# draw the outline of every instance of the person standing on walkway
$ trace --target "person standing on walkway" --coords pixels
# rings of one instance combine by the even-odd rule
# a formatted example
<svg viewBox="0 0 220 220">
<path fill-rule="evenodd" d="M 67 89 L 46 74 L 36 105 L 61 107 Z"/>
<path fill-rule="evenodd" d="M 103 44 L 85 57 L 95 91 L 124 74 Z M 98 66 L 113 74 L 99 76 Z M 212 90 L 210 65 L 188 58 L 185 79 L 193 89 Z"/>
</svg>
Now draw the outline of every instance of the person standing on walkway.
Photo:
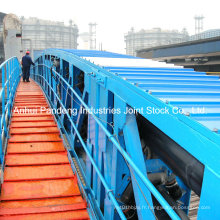
<svg viewBox="0 0 220 220">
<path fill-rule="evenodd" d="M 26 82 L 31 82 L 29 81 L 30 71 L 30 67 L 31 65 L 35 65 L 32 60 L 30 56 L 29 57 L 30 52 L 28 51 L 27 51 L 25 56 L 22 57 L 23 74 L 23 81 L 24 83 L 26 79 Z"/>
</svg>

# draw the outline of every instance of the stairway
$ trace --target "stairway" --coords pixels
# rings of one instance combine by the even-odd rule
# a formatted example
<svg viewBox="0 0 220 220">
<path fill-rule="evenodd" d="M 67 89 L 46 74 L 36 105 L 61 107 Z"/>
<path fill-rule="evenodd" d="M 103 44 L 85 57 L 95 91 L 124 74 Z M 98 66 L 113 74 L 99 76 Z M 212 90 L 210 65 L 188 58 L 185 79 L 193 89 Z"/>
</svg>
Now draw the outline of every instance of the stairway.
<svg viewBox="0 0 220 220">
<path fill-rule="evenodd" d="M 55 219 L 89 219 L 86 202 L 82 197 L 77 182 L 77 178 L 72 171 L 60 134 L 59 130 L 53 116 L 50 112 L 46 111 L 49 107 L 41 89 L 32 79 L 31 82 L 20 82 L 16 94 L 14 106 L 14 112 L 11 119 L 10 130 L 10 137 L 8 143 L 5 159 L 4 181 L 1 189 L 0 220 L 5 219 L 23 219 L 42 220 L 46 219 L 50 220 Z"/>
</svg>

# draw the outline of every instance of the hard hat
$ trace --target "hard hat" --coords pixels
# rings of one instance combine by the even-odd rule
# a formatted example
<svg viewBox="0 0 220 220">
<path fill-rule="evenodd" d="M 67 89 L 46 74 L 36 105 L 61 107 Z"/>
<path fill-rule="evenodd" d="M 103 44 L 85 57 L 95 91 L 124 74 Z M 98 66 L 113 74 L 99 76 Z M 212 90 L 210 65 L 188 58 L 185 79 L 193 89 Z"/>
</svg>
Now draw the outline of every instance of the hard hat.
<svg viewBox="0 0 220 220">
<path fill-rule="evenodd" d="M 30 51 L 26 51 L 26 54 L 30 54 Z"/>
</svg>

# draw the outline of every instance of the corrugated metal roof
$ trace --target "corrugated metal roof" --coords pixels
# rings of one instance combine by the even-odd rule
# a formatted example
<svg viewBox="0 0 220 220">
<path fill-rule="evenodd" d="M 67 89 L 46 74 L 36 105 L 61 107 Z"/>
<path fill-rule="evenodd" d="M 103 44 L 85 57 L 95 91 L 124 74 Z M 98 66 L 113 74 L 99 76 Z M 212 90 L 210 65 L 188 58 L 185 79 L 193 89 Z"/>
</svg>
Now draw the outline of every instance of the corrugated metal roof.
<svg viewBox="0 0 220 220">
<path fill-rule="evenodd" d="M 163 63 L 143 59 L 147 65 L 143 66 L 143 61 L 140 62 L 134 57 L 129 56 L 126 63 L 124 59 L 127 55 L 123 55 L 100 51 L 87 51 L 65 50 L 79 56 L 86 57 L 92 56 L 94 54 L 102 58 L 118 58 L 118 63 L 120 63 L 120 59 L 122 59 L 121 65 L 114 66 L 109 62 L 104 63 L 108 65 L 103 66 L 105 69 L 117 74 L 129 82 L 138 86 L 142 89 L 166 103 L 179 108 L 183 110 L 184 114 L 190 115 L 191 119 L 195 120 L 204 126 L 217 133 L 220 133 L 220 81 L 219 76 L 206 75 L 206 72 L 196 72 L 192 69 L 187 69 L 172 67 Z M 98 65 L 102 65 L 97 58 L 94 63 Z M 131 65 L 131 59 L 135 59 L 133 67 Z"/>
<path fill-rule="evenodd" d="M 184 113 L 190 113 L 190 117 L 208 128 L 213 131 L 220 132 L 220 81 L 218 76 L 213 76 L 207 75 L 203 72 L 185 71 L 172 69 L 164 71 L 162 70 L 153 72 L 147 68 L 144 70 L 136 70 L 110 69 L 111 72 L 116 72 L 121 76 L 126 78 L 130 82 L 134 83 L 138 83 L 139 87 L 157 97 L 163 101 L 177 107 L 182 109 Z"/>
<path fill-rule="evenodd" d="M 142 59 L 142 58 L 130 56 L 131 55 L 127 55 L 115 53 L 105 51 L 89 50 L 79 50 L 75 49 L 77 50 L 69 49 L 62 49 L 62 50 L 67 52 L 72 53 L 75 55 L 82 57 L 101 57 L 118 58 L 123 58 L 138 59 Z"/>
</svg>

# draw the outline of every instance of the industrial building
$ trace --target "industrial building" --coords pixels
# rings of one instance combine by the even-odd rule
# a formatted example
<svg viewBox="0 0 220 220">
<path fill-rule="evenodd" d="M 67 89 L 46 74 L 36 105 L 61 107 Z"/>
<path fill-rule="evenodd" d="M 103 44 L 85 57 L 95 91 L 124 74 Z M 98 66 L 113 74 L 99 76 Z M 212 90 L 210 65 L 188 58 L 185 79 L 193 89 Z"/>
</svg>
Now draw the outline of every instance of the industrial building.
<svg viewBox="0 0 220 220">
<path fill-rule="evenodd" d="M 22 28 L 20 18 L 13 14 L 8 14 L 4 16 L 3 23 L 3 41 L 4 53 L 4 57 L 5 59 L 9 59 L 10 57 L 15 56 L 20 60 L 22 56 L 22 38 L 21 40 L 22 32 Z"/>
<path fill-rule="evenodd" d="M 89 32 L 82 32 L 84 33 L 80 33 L 79 36 L 79 42 L 78 40 L 79 44 L 79 48 L 88 50 L 90 47 L 90 37 Z"/>
<path fill-rule="evenodd" d="M 42 50 L 48 48 L 62 48 L 75 49 L 77 48 L 78 28 L 76 24 L 74 24 L 72 20 L 69 21 L 69 25 L 65 25 L 64 22 L 57 22 L 35 18 L 26 18 L 22 17 L 21 19 L 22 25 L 22 38 L 23 50 L 31 50 L 31 51 L 33 55 L 33 51 L 37 51 Z"/>
<path fill-rule="evenodd" d="M 0 65 L 3 61 L 5 56 L 4 54 L 4 50 L 3 37 L 3 20 L 6 14 L 5 13 L 1 13 L 0 11 Z"/>
<path fill-rule="evenodd" d="M 204 31 L 200 33 L 193 35 L 189 37 L 189 41 L 204 39 L 212 38 L 215 37 L 219 37 L 220 35 L 220 29 L 213 29 L 205 31 Z"/>
<path fill-rule="evenodd" d="M 20 20 L 16 15 L 11 14 L 7 15 L 7 17 L 5 13 L 0 13 L 0 63 L 14 54 L 20 59 L 22 55 L 26 50 L 30 50 L 33 57 L 34 53 L 36 56 L 41 51 L 48 48 L 62 48 L 75 49 L 77 48 L 78 28 L 76 24 L 74 24 L 72 20 L 69 21 L 69 25 L 65 25 L 64 22 L 57 22 L 39 19 L 37 18 L 26 18 L 22 17 Z M 4 36 L 4 33 L 7 33 L 7 36 Z M 4 29 L 8 29 L 5 32 Z"/>
<path fill-rule="evenodd" d="M 136 51 L 141 49 L 146 48 L 169 44 L 178 43 L 188 40 L 189 36 L 185 28 L 182 32 L 180 32 L 176 30 L 163 30 L 159 28 L 155 28 L 150 30 L 141 30 L 137 32 L 135 32 L 133 28 L 125 35 L 126 50 L 126 54 L 131 55 L 136 55 Z"/>
<path fill-rule="evenodd" d="M 197 35 L 194 35 L 189 38 L 192 40 L 185 42 L 174 44 L 141 49 L 137 51 L 137 56 L 139 57 L 151 59 L 159 61 L 163 61 L 177 65 L 183 66 L 187 68 L 192 68 L 197 71 L 201 71 L 212 72 L 220 72 L 220 29 L 212 30 L 203 32 Z M 193 39 L 198 39 L 194 41 Z"/>
</svg>

